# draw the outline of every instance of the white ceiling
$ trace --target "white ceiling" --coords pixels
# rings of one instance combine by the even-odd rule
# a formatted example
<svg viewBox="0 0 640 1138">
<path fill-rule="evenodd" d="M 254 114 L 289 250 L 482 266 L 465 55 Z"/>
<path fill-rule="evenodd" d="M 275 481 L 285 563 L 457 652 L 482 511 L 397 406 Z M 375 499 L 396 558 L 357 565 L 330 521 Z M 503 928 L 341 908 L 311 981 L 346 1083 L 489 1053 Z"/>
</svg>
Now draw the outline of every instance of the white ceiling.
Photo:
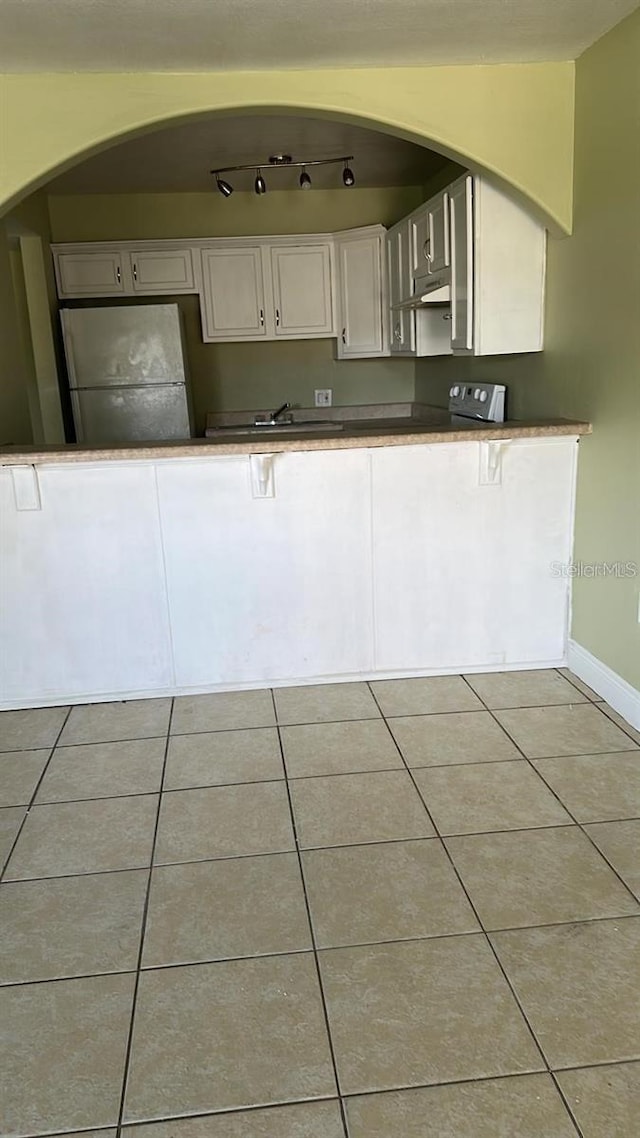
<svg viewBox="0 0 640 1138">
<path fill-rule="evenodd" d="M 352 165 L 358 187 L 372 186 L 423 185 L 445 162 L 444 158 L 425 148 L 376 131 L 332 121 L 290 116 L 218 116 L 160 130 L 115 146 L 83 162 L 50 182 L 47 188 L 49 193 L 106 193 L 210 191 L 216 187 L 210 171 L 219 167 L 261 162 L 266 165 L 269 154 L 288 153 L 296 160 L 354 155 Z M 313 168 L 309 171 L 315 188 L 342 188 L 342 166 Z M 300 170 L 282 170 L 271 173 L 263 169 L 269 190 L 296 188 Z M 254 172 L 226 176 L 236 190 L 253 190 Z"/>
<path fill-rule="evenodd" d="M 247 69 L 390 66 L 572 59 L 638 6 L 637 0 L 0 0 L 0 71 L 197 71 Z"/>
</svg>

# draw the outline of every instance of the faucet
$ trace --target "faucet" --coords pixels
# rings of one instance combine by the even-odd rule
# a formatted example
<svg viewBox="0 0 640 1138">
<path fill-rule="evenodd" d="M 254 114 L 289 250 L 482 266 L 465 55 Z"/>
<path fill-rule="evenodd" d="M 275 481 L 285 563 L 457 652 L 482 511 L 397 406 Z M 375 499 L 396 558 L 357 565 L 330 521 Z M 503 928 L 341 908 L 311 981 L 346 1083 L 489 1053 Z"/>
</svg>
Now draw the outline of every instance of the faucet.
<svg viewBox="0 0 640 1138">
<path fill-rule="evenodd" d="M 264 415 L 260 414 L 254 420 L 254 426 L 276 426 L 281 422 L 288 424 L 292 422 L 292 416 L 288 415 L 281 419 L 285 412 L 290 409 L 292 405 L 288 402 L 285 402 L 277 409 Z"/>
</svg>

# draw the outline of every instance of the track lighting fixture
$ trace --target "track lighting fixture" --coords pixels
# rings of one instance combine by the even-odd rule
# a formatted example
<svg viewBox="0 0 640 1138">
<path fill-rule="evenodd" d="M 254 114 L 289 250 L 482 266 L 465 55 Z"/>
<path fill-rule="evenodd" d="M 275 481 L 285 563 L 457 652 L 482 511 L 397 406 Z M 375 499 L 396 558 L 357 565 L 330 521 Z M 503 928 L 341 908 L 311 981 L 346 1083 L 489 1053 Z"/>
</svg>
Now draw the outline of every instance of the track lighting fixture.
<svg viewBox="0 0 640 1138">
<path fill-rule="evenodd" d="M 228 198 L 233 192 L 233 187 L 226 181 L 220 178 L 216 174 L 216 181 L 217 187 L 220 193 L 224 196 Z"/>
<path fill-rule="evenodd" d="M 274 170 L 281 168 L 300 168 L 299 185 L 301 189 L 307 190 L 312 188 L 312 179 L 305 167 L 310 166 L 343 164 L 342 180 L 345 187 L 352 187 L 355 183 L 355 176 L 349 164 L 353 160 L 353 156 L 343 156 L 334 158 L 293 161 L 291 155 L 285 154 L 270 155 L 268 161 L 269 169 Z M 267 192 L 267 186 L 261 171 L 261 165 L 251 163 L 210 171 L 216 180 L 216 184 L 219 191 L 223 196 L 228 197 L 233 193 L 233 188 L 230 183 L 223 179 L 220 175 L 227 173 L 255 170 L 256 174 L 254 185 L 256 195 L 262 195 Z"/>
</svg>

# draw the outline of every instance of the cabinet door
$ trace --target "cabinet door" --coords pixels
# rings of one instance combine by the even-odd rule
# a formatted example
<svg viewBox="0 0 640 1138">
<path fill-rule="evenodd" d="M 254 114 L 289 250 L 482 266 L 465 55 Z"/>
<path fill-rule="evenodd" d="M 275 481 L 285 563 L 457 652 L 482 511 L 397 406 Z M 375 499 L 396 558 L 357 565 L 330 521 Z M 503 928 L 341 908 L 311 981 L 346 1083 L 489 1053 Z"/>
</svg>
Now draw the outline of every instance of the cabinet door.
<svg viewBox="0 0 640 1138">
<path fill-rule="evenodd" d="M 275 331 L 276 337 L 315 337 L 334 335 L 331 281 L 331 258 L 329 245 L 308 245 L 304 246 L 275 246 L 271 248 L 271 262 L 273 286 Z"/>
<path fill-rule="evenodd" d="M 202 250 L 203 280 L 203 341 L 228 340 L 247 340 L 262 339 L 266 337 L 265 313 L 265 299 L 260 246 L 249 247 Z"/>
<path fill-rule="evenodd" d="M 177 686 L 202 687 L 350 675 L 370 670 L 372 661 L 370 505 L 368 451 L 283 453 L 273 456 L 274 497 L 255 497 L 263 455 L 244 455 L 159 464 L 158 475 Z"/>
<path fill-rule="evenodd" d="M 449 196 L 451 227 L 451 298 L 452 326 L 451 343 L 454 351 L 470 351 L 473 347 L 473 209 L 472 190 L 473 180 L 471 175 L 461 179 L 451 187 Z"/>
<path fill-rule="evenodd" d="M 194 290 L 194 276 L 191 250 L 187 249 L 147 250 L 134 250 L 130 252 L 131 273 L 134 292 L 143 294 L 162 293 L 172 294 Z"/>
<path fill-rule="evenodd" d="M 173 677 L 154 468 L 146 464 L 104 463 L 100 466 L 77 464 L 38 468 L 40 508 L 17 509 L 13 472 L 7 466 L 0 471 L 0 643 L 0 690 L 6 705 L 97 697 L 121 698 L 171 688 Z M 30 467 L 17 474 L 31 480 Z"/>
<path fill-rule="evenodd" d="M 392 355 L 415 355 L 415 313 L 411 310 L 399 310 L 391 307 L 397 302 L 407 298 L 412 293 L 412 278 L 410 260 L 409 228 L 407 222 L 390 231 L 387 238 L 388 269 L 390 312 L 390 351 Z"/>
<path fill-rule="evenodd" d="M 431 199 L 418 213 L 411 216 L 410 225 L 411 258 L 413 275 L 422 277 L 430 273 L 441 273 L 450 265 L 449 216 L 448 194 L 444 192 Z"/>
<path fill-rule="evenodd" d="M 59 298 L 67 298 L 87 296 L 94 297 L 125 293 L 121 253 L 117 249 L 111 252 L 60 253 L 55 256 L 55 264 Z"/>
<path fill-rule="evenodd" d="M 376 669 L 404 671 L 523 664 L 538 666 L 561 661 L 565 653 L 568 622 L 568 580 L 552 572 L 553 561 L 566 562 L 571 556 L 575 443 L 572 439 L 507 443 L 503 450 L 501 482 L 481 486 L 479 476 L 482 442 L 380 449 L 372 453 L 372 495 Z"/>
<path fill-rule="evenodd" d="M 367 236 L 337 239 L 336 247 L 340 303 L 340 326 L 338 330 L 337 349 L 337 358 L 354 358 L 387 355 L 383 324 L 382 234 L 374 234 Z"/>
</svg>

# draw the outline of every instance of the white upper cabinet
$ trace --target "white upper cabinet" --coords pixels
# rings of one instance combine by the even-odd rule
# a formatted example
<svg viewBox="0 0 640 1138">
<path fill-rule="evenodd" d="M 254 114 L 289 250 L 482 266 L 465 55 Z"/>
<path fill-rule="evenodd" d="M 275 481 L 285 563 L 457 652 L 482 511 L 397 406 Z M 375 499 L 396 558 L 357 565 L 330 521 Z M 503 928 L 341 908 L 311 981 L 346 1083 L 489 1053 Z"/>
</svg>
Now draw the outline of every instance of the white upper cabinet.
<svg viewBox="0 0 640 1138">
<path fill-rule="evenodd" d="M 273 245 L 270 249 L 270 258 L 273 294 L 273 326 L 276 338 L 313 338 L 334 335 L 331 278 L 331 251 L 329 243 L 315 245 Z"/>
<path fill-rule="evenodd" d="M 180 293 L 193 291 L 195 286 L 192 253 L 191 248 L 181 249 L 160 249 L 154 250 L 134 249 L 129 252 L 133 292 L 144 294 L 159 293 Z"/>
<path fill-rule="evenodd" d="M 96 297 L 122 294 L 126 291 L 123 270 L 123 259 L 119 250 L 108 250 L 97 252 L 79 250 L 72 252 L 60 252 L 54 259 L 58 294 L 60 298 L 83 297 Z"/>
<path fill-rule="evenodd" d="M 482 178 L 466 175 L 450 187 L 452 281 L 452 345 L 455 352 L 478 355 L 531 352 L 542 350 L 543 343 L 545 269 L 546 265 L 546 229 L 519 204 Z"/>
<path fill-rule="evenodd" d="M 428 274 L 438 274 L 450 266 L 449 205 L 449 193 L 444 191 L 433 198 L 411 216 L 410 221 L 412 264 L 412 275 L 421 277 Z"/>
<path fill-rule="evenodd" d="M 338 294 L 337 359 L 343 359 L 388 355 L 385 322 L 384 318 L 386 296 L 383 259 L 385 229 L 375 225 L 337 237 L 335 244 Z"/>
<path fill-rule="evenodd" d="M 267 335 L 265 316 L 265 292 L 262 265 L 262 254 L 260 246 L 230 247 L 202 250 L 203 300 L 202 309 L 203 341 L 265 339 Z"/>
</svg>

